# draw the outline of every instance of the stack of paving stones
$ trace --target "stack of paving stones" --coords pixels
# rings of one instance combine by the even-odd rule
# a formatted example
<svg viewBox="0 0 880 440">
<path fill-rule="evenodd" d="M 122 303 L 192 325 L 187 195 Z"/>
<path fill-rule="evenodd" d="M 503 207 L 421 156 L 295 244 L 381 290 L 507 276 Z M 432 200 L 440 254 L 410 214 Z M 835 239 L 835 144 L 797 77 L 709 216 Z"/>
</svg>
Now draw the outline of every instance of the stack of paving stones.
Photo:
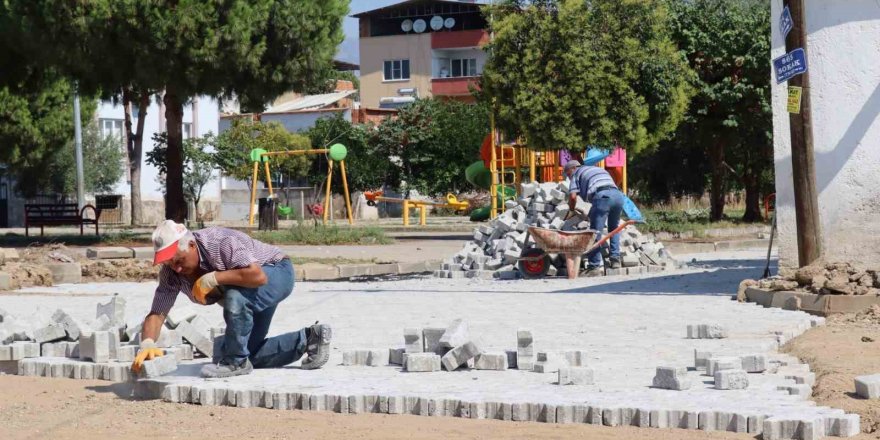
<svg viewBox="0 0 880 440">
<path fill-rule="evenodd" d="M 589 221 L 578 214 L 569 215 L 567 182 L 557 183 L 521 183 L 521 197 L 516 201 L 506 201 L 506 210 L 490 222 L 475 229 L 473 240 L 465 244 L 461 250 L 443 264 L 442 269 L 433 272 L 436 277 L 449 278 L 515 279 L 520 277 L 517 266 L 523 247 L 534 247 L 534 240 L 530 235 L 529 243 L 525 243 L 528 226 L 534 226 L 556 230 L 573 231 L 589 229 Z M 610 269 L 607 263 L 607 247 L 603 251 L 606 261 L 605 275 L 631 275 L 677 268 L 678 264 L 669 251 L 651 236 L 642 234 L 632 224 L 620 233 L 622 268 Z M 564 275 L 565 269 L 564 257 L 551 254 L 553 263 L 548 272 L 548 276 Z M 579 199 L 577 208 L 584 213 L 589 213 L 590 205 Z M 586 268 L 587 261 L 584 257 L 581 261 Z"/>
<path fill-rule="evenodd" d="M 80 322 L 62 309 L 55 310 L 48 324 L 33 325 L 17 318 L 0 309 L 0 372 L 30 376 L 36 376 L 104 380 L 119 382 L 132 379 L 130 367 L 139 347 L 141 323 L 125 325 L 125 299 L 115 294 L 108 303 L 97 305 L 95 321 L 88 323 Z M 157 348 L 163 349 L 164 356 L 145 362 L 141 375 L 147 378 L 153 378 L 175 371 L 180 361 L 191 360 L 196 356 L 212 357 L 215 345 L 214 338 L 223 334 L 223 328 L 212 328 L 205 319 L 195 314 L 191 309 L 179 308 L 169 314 L 165 328 L 156 342 Z"/>
<path fill-rule="evenodd" d="M 343 352 L 343 366 L 401 366 L 404 372 L 426 372 L 451 371 L 466 369 L 504 371 L 511 369 L 558 375 L 558 385 L 593 385 L 593 370 L 587 366 L 588 352 L 573 350 L 559 352 L 535 352 L 532 331 L 525 329 L 517 330 L 517 349 L 494 352 L 486 352 L 480 348 L 481 344 L 471 336 L 467 323 L 457 318 L 445 328 L 437 327 L 404 329 L 404 347 L 385 349 L 371 349 L 349 350 Z"/>
</svg>

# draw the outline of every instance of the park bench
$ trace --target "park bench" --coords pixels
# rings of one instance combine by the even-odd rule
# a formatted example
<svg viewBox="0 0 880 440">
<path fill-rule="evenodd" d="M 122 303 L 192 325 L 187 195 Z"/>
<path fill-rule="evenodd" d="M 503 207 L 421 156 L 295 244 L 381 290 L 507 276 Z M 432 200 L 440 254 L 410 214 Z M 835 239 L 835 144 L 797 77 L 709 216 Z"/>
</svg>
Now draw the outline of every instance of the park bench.
<svg viewBox="0 0 880 440">
<path fill-rule="evenodd" d="M 79 225 L 81 236 L 84 232 L 84 225 L 89 224 L 94 224 L 97 236 L 99 232 L 98 220 L 100 216 L 101 210 L 96 208 L 92 205 L 88 204 L 79 209 L 77 204 L 25 204 L 25 220 L 26 236 L 29 236 L 29 228 L 33 226 L 39 226 L 41 230 L 41 236 L 44 236 L 44 226 Z M 88 218 L 84 216 L 86 209 L 91 209 L 94 214 L 94 218 Z"/>
</svg>

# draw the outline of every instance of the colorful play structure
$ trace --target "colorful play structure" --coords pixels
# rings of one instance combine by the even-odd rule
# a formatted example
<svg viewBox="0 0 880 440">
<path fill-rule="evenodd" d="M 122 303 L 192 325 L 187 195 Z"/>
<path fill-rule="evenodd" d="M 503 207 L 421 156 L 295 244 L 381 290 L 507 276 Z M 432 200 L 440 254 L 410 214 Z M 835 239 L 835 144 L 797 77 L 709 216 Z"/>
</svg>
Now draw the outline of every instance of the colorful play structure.
<svg viewBox="0 0 880 440">
<path fill-rule="evenodd" d="M 375 191 L 366 191 L 364 194 L 369 206 L 376 206 L 377 202 L 401 203 L 402 207 L 402 212 L 403 226 L 410 226 L 410 209 L 417 209 L 419 212 L 419 225 L 424 227 L 427 223 L 427 207 L 446 208 L 451 208 L 458 212 L 465 212 L 469 206 L 469 202 L 465 201 L 459 201 L 455 195 L 447 193 L 445 202 L 438 202 L 426 200 L 418 200 L 399 198 L 384 197 L 381 190 Z"/>
<path fill-rule="evenodd" d="M 249 214 L 249 225 L 254 226 L 254 206 L 256 202 L 257 184 L 259 169 L 259 162 L 263 164 L 270 199 L 274 197 L 274 191 L 272 185 L 270 169 L 270 157 L 274 156 L 323 155 L 327 158 L 328 167 L 325 188 L 325 196 L 319 211 L 326 225 L 330 209 L 331 186 L 334 166 L 334 162 L 338 162 L 343 185 L 347 216 L 349 224 L 354 224 L 353 219 L 345 165 L 345 159 L 347 155 L 347 148 L 343 145 L 338 143 L 324 149 L 294 150 L 274 151 L 270 152 L 259 148 L 251 150 L 250 157 L 253 162 L 253 169 L 251 191 L 251 200 Z"/>
</svg>

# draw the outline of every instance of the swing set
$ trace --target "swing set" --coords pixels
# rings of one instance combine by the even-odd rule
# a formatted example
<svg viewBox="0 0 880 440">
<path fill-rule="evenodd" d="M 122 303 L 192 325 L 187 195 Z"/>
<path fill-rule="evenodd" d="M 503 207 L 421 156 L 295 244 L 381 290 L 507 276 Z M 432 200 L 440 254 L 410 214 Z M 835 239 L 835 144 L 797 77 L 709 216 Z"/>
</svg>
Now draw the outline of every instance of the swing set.
<svg viewBox="0 0 880 440">
<path fill-rule="evenodd" d="M 262 162 L 265 173 L 266 181 L 269 192 L 269 197 L 275 197 L 271 179 L 269 160 L 270 156 L 293 156 L 313 154 L 321 154 L 327 157 L 328 168 L 324 201 L 320 209 L 324 224 L 327 224 L 330 208 L 330 193 L 334 166 L 334 162 L 338 162 L 342 180 L 349 224 L 354 224 L 353 220 L 350 197 L 345 168 L 345 159 L 347 155 L 347 148 L 343 145 L 338 143 L 327 148 L 321 149 L 278 151 L 271 152 L 259 148 L 251 150 L 250 157 L 253 162 L 253 168 L 251 192 L 251 200 L 249 214 L 249 225 L 254 226 L 254 204 L 256 203 L 257 183 L 259 171 L 259 163 Z"/>
</svg>

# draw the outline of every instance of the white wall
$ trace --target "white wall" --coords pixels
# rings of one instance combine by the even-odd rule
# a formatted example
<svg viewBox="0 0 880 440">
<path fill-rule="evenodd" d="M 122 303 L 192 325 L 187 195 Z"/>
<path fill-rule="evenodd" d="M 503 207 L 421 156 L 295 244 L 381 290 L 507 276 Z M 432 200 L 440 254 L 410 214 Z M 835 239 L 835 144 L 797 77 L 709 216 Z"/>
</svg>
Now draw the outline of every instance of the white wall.
<svg viewBox="0 0 880 440">
<path fill-rule="evenodd" d="M 874 267 L 880 266 L 880 115 L 880 5 L 877 0 L 848 0 L 844 1 L 806 0 L 806 14 L 808 37 L 808 62 L 811 85 L 814 145 L 823 253 L 828 261 L 846 261 Z M 776 87 L 774 76 L 773 102 L 774 141 L 780 260 L 780 266 L 796 267 L 798 263 L 792 175 L 789 115 L 786 110 L 786 83 Z M 785 54 L 785 44 L 777 24 L 782 8 L 782 0 L 772 0 L 772 58 Z"/>
<path fill-rule="evenodd" d="M 152 136 L 158 131 L 164 131 L 164 127 L 160 130 L 160 122 L 164 124 L 165 119 L 154 97 L 148 108 L 144 127 L 143 142 L 144 157 L 142 158 L 141 177 L 141 194 L 145 205 L 151 207 L 145 211 L 148 223 L 153 223 L 164 215 L 164 210 L 157 212 L 156 207 L 164 205 L 162 188 L 156 180 L 158 170 L 145 162 L 146 153 L 153 148 Z M 197 120 L 193 121 L 192 103 L 187 103 L 184 107 L 183 123 L 195 123 L 196 136 L 202 136 L 210 132 L 217 135 L 219 118 L 218 103 L 214 98 L 204 96 L 198 98 Z M 97 119 L 124 119 L 124 111 L 122 106 L 106 101 L 99 104 L 97 115 Z M 206 202 L 220 202 L 220 190 L 219 179 L 214 179 L 204 188 L 202 200 Z M 130 185 L 126 177 L 117 184 L 115 192 L 124 196 L 126 206 L 130 203 Z M 136 130 L 137 119 L 131 122 Z"/>
</svg>

